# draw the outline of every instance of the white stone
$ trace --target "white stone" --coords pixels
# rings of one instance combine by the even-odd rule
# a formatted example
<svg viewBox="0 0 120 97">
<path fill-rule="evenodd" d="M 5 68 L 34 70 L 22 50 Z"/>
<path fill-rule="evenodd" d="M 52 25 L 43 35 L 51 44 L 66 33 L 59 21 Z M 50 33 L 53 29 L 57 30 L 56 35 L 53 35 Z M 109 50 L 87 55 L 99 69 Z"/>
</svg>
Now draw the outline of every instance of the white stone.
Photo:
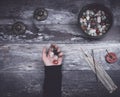
<svg viewBox="0 0 120 97">
<path fill-rule="evenodd" d="M 100 23 L 101 23 L 101 17 L 99 15 L 97 18 L 97 22 Z"/>
<path fill-rule="evenodd" d="M 49 55 L 51 56 L 49 57 L 54 57 L 54 53 L 52 52 L 51 51 Z"/>
</svg>

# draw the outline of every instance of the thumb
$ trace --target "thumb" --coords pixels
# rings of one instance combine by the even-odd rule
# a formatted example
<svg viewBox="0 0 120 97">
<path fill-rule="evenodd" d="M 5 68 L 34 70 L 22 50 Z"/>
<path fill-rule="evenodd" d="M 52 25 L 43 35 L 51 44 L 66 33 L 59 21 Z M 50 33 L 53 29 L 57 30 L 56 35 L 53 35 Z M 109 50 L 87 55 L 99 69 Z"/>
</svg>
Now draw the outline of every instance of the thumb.
<svg viewBox="0 0 120 97">
<path fill-rule="evenodd" d="M 47 57 L 47 53 L 46 55 L 47 51 L 46 53 L 47 49 L 44 47 L 42 51 L 42 57 L 43 59 Z"/>
</svg>

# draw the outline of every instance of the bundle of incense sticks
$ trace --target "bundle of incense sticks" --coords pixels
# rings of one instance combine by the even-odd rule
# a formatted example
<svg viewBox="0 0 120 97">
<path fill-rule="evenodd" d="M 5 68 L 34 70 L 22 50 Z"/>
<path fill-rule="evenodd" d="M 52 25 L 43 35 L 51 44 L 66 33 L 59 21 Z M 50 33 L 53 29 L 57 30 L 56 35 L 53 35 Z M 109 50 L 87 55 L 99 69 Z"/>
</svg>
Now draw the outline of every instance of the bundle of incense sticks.
<svg viewBox="0 0 120 97">
<path fill-rule="evenodd" d="M 84 52 L 85 51 L 81 48 L 82 53 L 83 51 L 84 56 L 84 58 L 89 65 L 93 71 L 97 76 L 99 79 L 109 92 L 110 93 L 111 93 L 117 89 L 117 87 L 111 78 L 100 64 L 96 62 L 90 54 Z"/>
</svg>

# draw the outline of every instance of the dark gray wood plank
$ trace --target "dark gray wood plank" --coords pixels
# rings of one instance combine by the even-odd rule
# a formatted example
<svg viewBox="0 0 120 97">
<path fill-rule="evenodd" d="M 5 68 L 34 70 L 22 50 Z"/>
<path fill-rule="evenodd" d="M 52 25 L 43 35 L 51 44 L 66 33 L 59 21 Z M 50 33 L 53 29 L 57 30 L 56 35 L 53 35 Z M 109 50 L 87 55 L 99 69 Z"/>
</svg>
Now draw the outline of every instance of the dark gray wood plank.
<svg viewBox="0 0 120 97">
<path fill-rule="evenodd" d="M 79 11 L 81 10 L 84 5 L 91 3 L 101 3 L 106 4 L 104 5 L 110 8 L 110 9 L 113 13 L 114 19 L 114 23 L 112 28 L 107 35 L 107 36 L 100 40 L 94 41 L 92 41 L 92 43 L 101 42 L 108 42 L 109 40 L 109 43 L 114 42 L 120 42 L 120 33 L 119 35 L 120 29 L 119 24 L 120 20 L 119 7 L 120 4 L 118 0 L 114 0 L 114 3 L 110 0 L 64 0 L 59 1 L 59 0 L 56 1 L 52 0 L 35 0 L 34 2 L 30 0 L 31 1 L 26 1 L 20 0 L 21 1 L 12 0 L 14 1 L 3 0 L 5 1 L 2 0 L 0 4 L 0 13 L 0 41 L 10 43 L 8 42 L 15 43 L 22 43 L 27 42 L 32 43 L 45 42 L 56 41 L 62 43 L 75 43 L 73 42 L 82 43 L 91 43 L 91 41 L 84 38 L 82 37 L 85 37 L 77 24 L 79 23 L 77 22 Z M 11 26 L 17 21 L 21 21 L 26 24 L 27 28 L 27 30 L 25 34 L 16 36 L 15 35 L 11 35 L 12 31 L 11 30 Z M 34 10 L 38 7 L 42 7 L 41 6 L 46 8 L 47 9 L 49 13 L 48 18 L 44 21 L 36 21 L 33 17 Z M 77 35 L 83 36 L 81 37 L 75 36 Z M 6 7 L 7 5 L 8 9 Z"/>
<path fill-rule="evenodd" d="M 43 72 L 38 71 L 36 72 L 6 72 L 0 73 L 0 97 L 42 97 L 42 87 L 44 79 L 43 76 Z"/>
<path fill-rule="evenodd" d="M 6 19 L 5 21 L 0 21 L 2 25 L 3 24 L 8 24 L 8 22 L 5 22 L 6 20 L 10 20 L 11 19 L 14 23 L 17 19 L 20 20 L 20 19 L 24 21 L 27 20 L 28 20 L 29 24 L 33 19 L 33 12 L 36 8 L 41 7 L 45 7 L 49 12 L 50 16 L 49 16 L 47 21 L 39 22 L 41 24 L 57 24 L 59 20 L 60 22 L 58 23 L 63 24 L 68 24 L 75 23 L 76 25 L 76 18 L 79 12 L 82 8 L 84 6 L 91 3 L 101 3 L 108 7 L 114 14 L 114 16 L 117 18 L 114 18 L 116 22 L 114 23 L 118 25 L 119 25 L 119 4 L 120 6 L 119 0 L 113 0 L 115 1 L 109 0 L 73 0 L 55 0 L 57 1 L 51 0 L 33 0 L 35 1 L 29 0 L 26 1 L 22 0 L 18 1 L 14 0 L 11 1 L 7 0 L 1 0 L 0 3 L 0 13 L 4 13 L 2 14 L 0 14 L 1 20 Z M 8 10 L 6 7 L 6 5 L 9 8 Z"/>
<path fill-rule="evenodd" d="M 119 86 L 120 86 L 119 83 L 119 71 L 110 71 L 108 72 L 111 77 L 116 84 L 118 85 L 118 89 L 114 92 L 111 94 L 108 93 L 108 92 L 101 83 L 100 81 L 97 82 L 95 78 L 95 76 L 91 71 L 87 71 L 83 70 L 85 71 L 76 71 L 72 72 L 74 71 L 65 72 L 63 79 L 63 97 L 65 96 L 66 97 L 107 97 L 105 96 L 112 97 L 118 97 L 120 89 Z"/>
<path fill-rule="evenodd" d="M 81 47 L 87 52 L 91 53 L 91 49 L 93 49 L 95 54 L 95 60 L 99 62 L 106 70 L 120 70 L 120 50 L 120 44 L 97 44 L 99 45 L 93 44 L 58 44 L 61 49 L 62 50 L 64 54 L 63 67 L 64 70 L 90 70 L 90 68 L 89 66 L 84 59 L 83 54 L 81 51 Z M 3 71 L 33 71 L 37 69 L 43 70 L 43 66 L 44 66 L 42 59 L 42 50 L 44 46 L 49 47 L 49 44 L 5 44 L 4 46 L 4 44 L 0 46 L 0 70 Z M 105 60 L 104 58 L 106 54 L 106 49 L 111 52 L 115 52 L 117 54 L 118 60 L 117 62 L 112 65 L 108 64 Z"/>
<path fill-rule="evenodd" d="M 120 71 L 110 71 L 108 72 L 112 78 L 114 82 L 118 85 L 118 89 L 110 95 L 108 92 L 101 83 L 102 82 L 96 82 L 95 76 L 92 71 L 88 71 L 88 70 L 86 71 L 63 71 L 62 91 L 62 97 L 107 97 L 105 96 L 112 97 L 119 97 L 120 87 L 119 89 L 120 83 L 120 77 L 119 75 Z M 5 72 L 0 73 L 0 97 L 42 97 L 42 93 L 43 89 L 42 89 L 44 77 L 44 75 L 43 71 L 37 70 L 35 71 L 25 71 L 21 72 L 17 71 Z"/>
<path fill-rule="evenodd" d="M 63 43 L 78 43 L 82 44 L 86 43 L 88 44 L 92 43 L 94 44 L 101 43 L 105 42 L 103 43 L 120 43 L 120 32 L 119 34 L 120 30 L 120 27 L 118 26 L 113 26 L 109 32 L 108 32 L 106 36 L 101 39 L 95 40 L 90 39 L 84 35 L 84 34 L 80 29 L 78 26 L 79 25 L 36 25 L 32 26 L 26 25 L 28 26 L 26 31 L 25 34 L 21 35 L 14 35 L 10 33 L 13 33 L 11 29 L 13 27 L 8 25 L 9 26 L 5 26 L 6 28 L 5 30 L 4 26 L 1 26 L 0 37 L 0 43 L 48 43 L 52 42 Z"/>
<path fill-rule="evenodd" d="M 20 17 L 24 18 L 27 17 L 27 19 L 33 15 L 33 11 L 38 7 L 44 7 L 49 9 L 53 9 L 54 10 L 54 14 L 56 13 L 55 11 L 59 11 L 64 12 L 62 11 L 66 12 L 66 11 L 70 12 L 74 14 L 78 13 L 83 6 L 87 4 L 94 3 L 102 3 L 108 6 L 108 7 L 112 6 L 110 5 L 111 1 L 107 0 L 99 0 L 101 1 L 97 0 L 73 0 L 75 1 L 71 0 L 60 0 L 62 1 L 56 0 L 57 1 L 51 0 L 33 0 L 35 1 L 29 0 L 25 1 L 23 0 L 19 1 L 13 0 L 12 1 L 6 0 L 1 0 L 0 7 L 1 7 L 0 12 L 4 13 L 0 15 L 0 16 L 5 18 L 6 17 L 10 18 L 10 16 L 13 20 L 13 17 L 19 18 Z M 8 9 L 6 9 L 6 6 L 10 8 Z M 115 2 L 115 4 L 119 3 L 117 2 L 119 1 Z M 21 17 L 24 16 L 26 17 Z M 26 11 L 26 15 L 25 13 Z"/>
</svg>

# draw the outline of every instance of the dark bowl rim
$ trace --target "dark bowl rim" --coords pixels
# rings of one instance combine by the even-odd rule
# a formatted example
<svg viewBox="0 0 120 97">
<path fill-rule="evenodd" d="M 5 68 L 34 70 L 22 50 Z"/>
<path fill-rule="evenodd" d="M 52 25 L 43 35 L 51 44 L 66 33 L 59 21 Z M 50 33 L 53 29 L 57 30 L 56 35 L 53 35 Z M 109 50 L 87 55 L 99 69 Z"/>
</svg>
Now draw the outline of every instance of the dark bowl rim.
<svg viewBox="0 0 120 97">
<path fill-rule="evenodd" d="M 107 8 L 104 4 L 98 3 L 90 3 L 92 4 L 88 4 L 82 7 L 83 8 L 79 11 L 78 18 L 78 24 L 84 35 L 85 34 L 88 38 L 93 39 L 99 39 L 105 37 L 106 35 L 109 31 L 111 28 L 113 24 L 113 14 L 108 7 Z M 98 36 L 92 36 L 84 32 L 85 31 L 81 28 L 80 19 L 81 16 L 83 11 L 86 10 L 87 7 L 91 6 L 89 7 L 93 6 L 97 6 L 104 7 L 104 8 L 110 16 L 109 16 L 111 20 L 111 22 L 110 26 L 106 32 L 106 33 L 102 34 L 104 35 Z"/>
</svg>

